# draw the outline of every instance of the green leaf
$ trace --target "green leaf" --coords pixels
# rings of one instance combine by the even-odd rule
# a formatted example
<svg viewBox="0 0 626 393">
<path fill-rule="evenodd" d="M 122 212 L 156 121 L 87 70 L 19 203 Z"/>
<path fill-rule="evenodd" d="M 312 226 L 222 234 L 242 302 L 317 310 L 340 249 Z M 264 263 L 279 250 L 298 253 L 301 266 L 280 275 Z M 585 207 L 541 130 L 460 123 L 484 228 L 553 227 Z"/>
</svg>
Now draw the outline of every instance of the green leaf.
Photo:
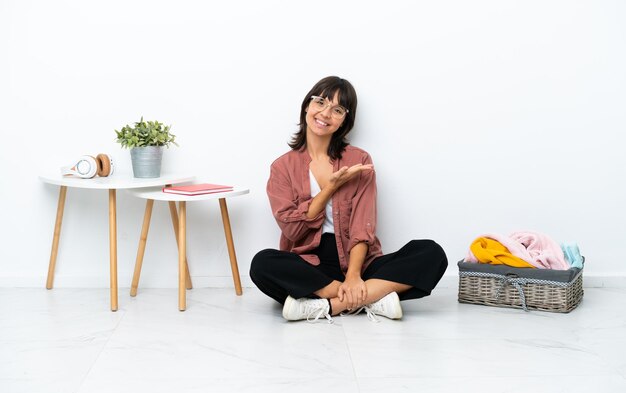
<svg viewBox="0 0 626 393">
<path fill-rule="evenodd" d="M 134 123 L 134 126 L 126 125 L 119 130 L 114 130 L 116 134 L 116 140 L 124 148 L 128 148 L 148 146 L 164 146 L 169 147 L 170 144 L 178 145 L 175 141 L 175 135 L 170 133 L 171 125 L 164 126 L 164 124 L 158 121 L 144 121 L 143 115 L 139 121 Z"/>
</svg>

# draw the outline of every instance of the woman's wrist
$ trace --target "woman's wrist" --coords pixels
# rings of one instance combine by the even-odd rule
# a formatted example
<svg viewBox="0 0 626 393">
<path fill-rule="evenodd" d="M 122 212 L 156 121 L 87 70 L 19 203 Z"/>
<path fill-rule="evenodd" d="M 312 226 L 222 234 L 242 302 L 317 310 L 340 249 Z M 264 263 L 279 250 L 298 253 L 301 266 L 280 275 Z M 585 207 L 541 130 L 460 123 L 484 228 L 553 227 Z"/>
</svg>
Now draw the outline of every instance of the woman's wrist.
<svg viewBox="0 0 626 393">
<path fill-rule="evenodd" d="M 333 183 L 329 183 L 320 191 L 328 193 L 329 196 L 332 196 L 337 190 L 337 188 L 335 184 Z"/>
</svg>

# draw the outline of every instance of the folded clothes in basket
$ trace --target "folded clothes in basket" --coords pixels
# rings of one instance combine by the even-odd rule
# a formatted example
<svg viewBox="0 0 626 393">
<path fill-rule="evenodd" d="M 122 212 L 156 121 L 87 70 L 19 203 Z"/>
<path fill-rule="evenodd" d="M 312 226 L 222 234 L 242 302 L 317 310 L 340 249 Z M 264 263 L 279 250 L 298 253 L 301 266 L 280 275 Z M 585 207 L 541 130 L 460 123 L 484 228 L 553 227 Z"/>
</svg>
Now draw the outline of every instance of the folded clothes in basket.
<svg viewBox="0 0 626 393">
<path fill-rule="evenodd" d="M 464 262 L 485 263 L 497 265 L 502 264 L 517 267 L 534 267 L 542 269 L 566 270 L 570 268 L 570 264 L 566 262 L 562 249 L 552 238 L 542 233 L 527 231 L 518 231 L 506 236 L 494 233 L 487 233 L 480 236 L 473 241 Z"/>
<path fill-rule="evenodd" d="M 561 247 L 568 263 L 573 267 L 582 269 L 583 265 L 583 258 L 581 254 L 578 246 L 575 242 L 571 244 L 561 244 Z"/>
</svg>

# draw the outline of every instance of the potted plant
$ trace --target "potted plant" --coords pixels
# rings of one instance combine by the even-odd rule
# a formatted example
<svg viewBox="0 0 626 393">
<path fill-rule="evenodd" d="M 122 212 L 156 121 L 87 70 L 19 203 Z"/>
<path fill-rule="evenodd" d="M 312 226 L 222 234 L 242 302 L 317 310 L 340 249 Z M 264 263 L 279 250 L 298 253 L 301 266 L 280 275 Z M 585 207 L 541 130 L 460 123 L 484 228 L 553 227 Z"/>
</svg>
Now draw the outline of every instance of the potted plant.
<svg viewBox="0 0 626 393">
<path fill-rule="evenodd" d="M 132 127 L 128 125 L 124 126 L 120 131 L 115 130 L 117 137 L 116 141 L 120 143 L 122 147 L 130 149 L 134 177 L 139 178 L 154 178 L 160 176 L 163 146 L 167 147 L 171 144 L 178 145 L 175 141 L 175 135 L 170 133 L 171 126 L 165 126 L 161 123 L 157 121 L 144 121 L 142 116 L 140 121 L 135 123 Z"/>
</svg>

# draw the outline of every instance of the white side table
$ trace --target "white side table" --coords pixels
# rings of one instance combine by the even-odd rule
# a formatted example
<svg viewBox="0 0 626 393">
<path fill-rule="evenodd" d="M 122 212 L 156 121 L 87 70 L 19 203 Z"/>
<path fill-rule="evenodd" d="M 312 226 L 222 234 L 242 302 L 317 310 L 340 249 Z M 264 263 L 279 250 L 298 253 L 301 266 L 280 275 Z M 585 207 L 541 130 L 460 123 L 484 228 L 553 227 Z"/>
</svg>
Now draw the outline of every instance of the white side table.
<svg viewBox="0 0 626 393">
<path fill-rule="evenodd" d="M 42 182 L 60 186 L 60 190 L 51 252 L 46 287 L 48 289 L 52 289 L 59 241 L 67 188 L 101 189 L 108 190 L 109 194 L 109 233 L 110 255 L 110 302 L 112 311 L 118 311 L 117 274 L 117 234 L 116 211 L 116 189 L 129 189 L 154 186 L 162 186 L 168 184 L 176 184 L 195 180 L 195 176 L 176 174 L 164 174 L 160 177 L 147 179 L 135 178 L 130 174 L 116 174 L 106 177 L 97 177 L 90 179 L 83 179 L 71 176 L 63 176 L 57 172 L 53 174 L 44 174 L 38 177 Z"/>
<path fill-rule="evenodd" d="M 191 285 L 186 258 L 186 203 L 195 201 L 212 200 L 219 200 L 220 207 L 235 289 L 236 295 L 242 295 L 242 290 L 227 206 L 226 199 L 250 193 L 248 189 L 235 187 L 233 191 L 191 196 L 167 193 L 163 192 L 161 187 L 129 190 L 132 195 L 147 200 L 146 207 L 133 278 L 131 286 L 131 297 L 136 295 L 143 260 L 154 200 L 168 201 L 170 205 L 170 211 L 174 221 L 175 207 L 172 211 L 172 204 L 178 201 L 178 207 L 177 233 L 179 273 L 179 310 L 183 312 L 186 308 L 186 289 L 191 289 Z"/>
</svg>

